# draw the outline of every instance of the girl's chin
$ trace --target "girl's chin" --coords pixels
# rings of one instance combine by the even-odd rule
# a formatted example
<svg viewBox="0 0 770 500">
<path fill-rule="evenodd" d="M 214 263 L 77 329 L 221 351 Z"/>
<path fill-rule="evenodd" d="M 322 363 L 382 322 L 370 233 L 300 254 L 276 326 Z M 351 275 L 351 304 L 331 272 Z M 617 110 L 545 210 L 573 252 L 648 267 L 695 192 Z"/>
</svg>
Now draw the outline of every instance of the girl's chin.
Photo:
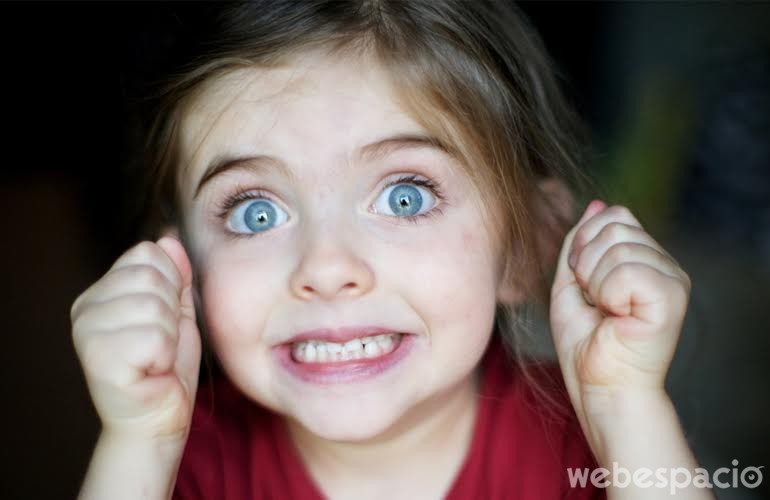
<svg viewBox="0 0 770 500">
<path fill-rule="evenodd" d="M 291 419 L 293 424 L 301 426 L 304 431 L 313 434 L 315 437 L 330 441 L 343 442 L 363 442 L 373 440 L 388 432 L 395 424 L 398 419 L 397 415 L 392 414 L 392 408 L 384 414 L 370 411 L 362 411 L 361 405 L 349 411 L 329 411 L 317 413 L 304 413 Z"/>
</svg>

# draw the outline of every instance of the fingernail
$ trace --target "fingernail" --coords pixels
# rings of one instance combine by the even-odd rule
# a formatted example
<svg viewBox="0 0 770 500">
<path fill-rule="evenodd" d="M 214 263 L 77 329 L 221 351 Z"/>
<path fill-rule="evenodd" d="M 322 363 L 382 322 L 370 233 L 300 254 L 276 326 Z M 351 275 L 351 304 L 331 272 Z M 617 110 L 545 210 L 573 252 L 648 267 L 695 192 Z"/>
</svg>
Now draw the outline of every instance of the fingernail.
<svg viewBox="0 0 770 500">
<path fill-rule="evenodd" d="M 594 207 L 597 213 L 602 211 L 607 208 L 607 204 L 602 201 L 597 199 L 598 200 L 593 200 L 591 203 Z"/>
</svg>

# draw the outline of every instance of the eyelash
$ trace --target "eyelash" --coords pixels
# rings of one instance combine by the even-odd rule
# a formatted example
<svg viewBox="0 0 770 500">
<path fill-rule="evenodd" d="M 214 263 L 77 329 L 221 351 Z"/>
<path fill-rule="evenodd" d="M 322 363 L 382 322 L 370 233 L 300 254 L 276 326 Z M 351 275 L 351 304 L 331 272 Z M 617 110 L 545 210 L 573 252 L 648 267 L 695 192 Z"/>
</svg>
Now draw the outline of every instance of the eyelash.
<svg viewBox="0 0 770 500">
<path fill-rule="evenodd" d="M 226 199 L 222 201 L 218 208 L 219 210 L 218 216 L 223 219 L 227 218 L 232 210 L 241 203 L 246 201 L 260 199 L 265 199 L 275 203 L 267 193 L 257 189 L 258 190 L 243 191 L 227 197 Z"/>
<path fill-rule="evenodd" d="M 383 188 L 383 191 L 389 187 L 401 184 L 409 184 L 424 187 L 430 191 L 437 200 L 436 206 L 424 213 L 411 216 L 395 217 L 399 220 L 404 220 L 408 222 L 416 224 L 423 218 L 427 218 L 443 214 L 443 210 L 439 207 L 445 202 L 445 198 L 441 189 L 437 183 L 429 179 L 425 179 L 419 178 L 415 175 L 407 175 L 390 182 Z M 221 202 L 218 207 L 218 217 L 226 221 L 232 210 L 245 201 L 263 199 L 276 203 L 267 193 L 258 189 L 253 190 L 242 191 L 228 197 Z M 233 235 L 241 237 L 248 237 L 256 235 L 258 233 L 233 233 Z"/>
<path fill-rule="evenodd" d="M 395 180 L 388 183 L 383 189 L 400 184 L 409 184 L 424 187 L 430 191 L 437 200 L 436 206 L 424 213 L 411 216 L 407 216 L 397 217 L 398 220 L 404 220 L 408 222 L 416 224 L 422 219 L 426 219 L 434 216 L 443 214 L 441 206 L 445 200 L 445 198 L 438 184 L 430 179 L 423 179 L 419 178 L 415 175 L 403 176 Z"/>
</svg>

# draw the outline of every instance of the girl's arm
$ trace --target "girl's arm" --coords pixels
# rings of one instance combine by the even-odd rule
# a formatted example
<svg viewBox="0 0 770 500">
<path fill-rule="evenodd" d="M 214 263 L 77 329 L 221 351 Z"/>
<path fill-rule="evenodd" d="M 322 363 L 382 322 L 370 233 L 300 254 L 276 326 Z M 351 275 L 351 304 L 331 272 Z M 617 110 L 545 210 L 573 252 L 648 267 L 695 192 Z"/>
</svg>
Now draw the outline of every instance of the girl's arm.
<svg viewBox="0 0 770 500">
<path fill-rule="evenodd" d="M 680 334 L 690 294 L 690 279 L 671 256 L 644 230 L 627 208 L 620 206 L 608 207 L 600 201 L 593 201 L 575 227 L 567 234 L 560 255 L 551 298 L 550 322 L 559 361 L 571 401 L 598 462 L 609 474 L 598 473 L 597 479 L 607 486 L 610 499 L 658 499 L 670 496 L 692 499 L 714 499 L 711 491 L 688 479 L 697 476 L 697 463 L 687 444 L 675 410 L 664 388 L 665 379 Z"/>
<path fill-rule="evenodd" d="M 163 440 L 148 441 L 129 436 L 121 436 L 102 433 L 98 440 L 79 496 L 79 500 L 104 499 L 170 499 L 173 491 L 179 465 L 184 449 L 184 440 L 163 442 Z"/>
<path fill-rule="evenodd" d="M 89 391 L 101 421 L 102 429 L 80 495 L 81 499 L 170 499 L 189 429 L 197 386 L 201 349 L 191 291 L 192 277 L 190 262 L 180 242 L 174 238 L 164 236 L 157 243 L 143 242 L 124 253 L 106 274 L 77 298 L 71 309 L 74 345 L 84 372 Z"/>
<path fill-rule="evenodd" d="M 584 394 L 584 405 L 591 413 L 586 413 L 587 433 L 591 434 L 590 441 L 598 462 L 612 473 L 614 465 L 620 487 L 610 487 L 607 494 L 610 499 L 638 499 L 661 498 L 674 495 L 678 499 L 714 499 L 710 489 L 696 488 L 693 480 L 698 476 L 698 464 L 687 443 L 673 404 L 664 391 L 627 391 L 620 394 Z M 621 467 L 628 472 L 627 477 L 622 476 Z M 629 486 L 623 486 L 627 480 Z"/>
</svg>

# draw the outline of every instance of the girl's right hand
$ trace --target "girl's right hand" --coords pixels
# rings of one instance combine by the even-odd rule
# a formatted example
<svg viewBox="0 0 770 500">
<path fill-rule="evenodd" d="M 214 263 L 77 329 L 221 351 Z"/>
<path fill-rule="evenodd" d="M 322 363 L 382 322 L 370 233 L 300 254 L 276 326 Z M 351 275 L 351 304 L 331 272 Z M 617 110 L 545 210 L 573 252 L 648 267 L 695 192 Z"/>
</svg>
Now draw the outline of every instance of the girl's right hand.
<svg viewBox="0 0 770 500">
<path fill-rule="evenodd" d="M 143 242 L 126 251 L 102 278 L 80 295 L 73 304 L 71 312 L 74 345 L 85 374 L 87 385 L 102 424 L 102 433 L 144 439 L 185 440 L 190 423 L 197 386 L 201 352 L 200 336 L 196 325 L 192 288 L 192 267 L 182 244 L 174 237 L 164 236 L 156 242 Z"/>
</svg>

